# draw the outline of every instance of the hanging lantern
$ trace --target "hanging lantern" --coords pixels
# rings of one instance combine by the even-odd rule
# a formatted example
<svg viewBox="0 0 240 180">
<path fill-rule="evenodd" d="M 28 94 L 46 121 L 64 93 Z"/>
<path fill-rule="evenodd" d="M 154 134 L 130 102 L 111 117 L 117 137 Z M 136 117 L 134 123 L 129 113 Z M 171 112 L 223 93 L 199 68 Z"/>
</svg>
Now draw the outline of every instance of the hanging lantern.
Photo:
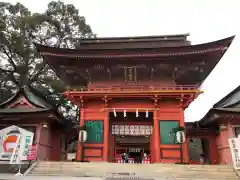
<svg viewBox="0 0 240 180">
<path fill-rule="evenodd" d="M 117 116 L 116 111 L 117 110 L 113 109 L 114 117 L 116 117 Z"/>
<path fill-rule="evenodd" d="M 127 116 L 126 111 L 126 109 L 124 109 L 124 113 L 123 116 L 126 117 Z"/>
<path fill-rule="evenodd" d="M 147 109 L 146 112 L 146 118 L 148 118 L 149 114 Z"/>
<path fill-rule="evenodd" d="M 185 142 L 185 135 L 184 131 L 177 131 L 176 134 L 176 138 L 177 142 L 182 144 L 183 143 Z"/>
<path fill-rule="evenodd" d="M 85 130 L 80 130 L 79 133 L 79 139 L 78 140 L 82 143 L 86 141 L 87 139 L 87 131 Z"/>
<path fill-rule="evenodd" d="M 139 117 L 139 113 L 137 108 L 136 111 L 136 117 Z"/>
</svg>

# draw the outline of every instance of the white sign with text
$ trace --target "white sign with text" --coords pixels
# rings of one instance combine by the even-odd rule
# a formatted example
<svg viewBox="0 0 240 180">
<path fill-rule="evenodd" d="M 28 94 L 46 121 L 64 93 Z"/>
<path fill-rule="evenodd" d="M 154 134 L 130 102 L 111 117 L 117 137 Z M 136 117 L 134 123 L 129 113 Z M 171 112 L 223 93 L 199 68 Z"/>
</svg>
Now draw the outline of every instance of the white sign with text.
<svg viewBox="0 0 240 180">
<path fill-rule="evenodd" d="M 229 145 L 231 152 L 232 158 L 234 169 L 240 169 L 240 139 L 238 138 L 230 138 L 229 140 L 228 138 L 229 144 Z"/>
<path fill-rule="evenodd" d="M 11 158 L 16 147 L 18 143 L 18 137 L 21 136 L 20 143 L 19 141 L 20 146 L 19 149 L 21 153 L 20 160 L 27 160 L 28 148 L 29 145 L 32 145 L 33 141 L 34 133 L 31 132 L 17 126 L 13 125 L 13 126 L 8 127 L 0 130 L 0 160 L 10 161 Z"/>
</svg>

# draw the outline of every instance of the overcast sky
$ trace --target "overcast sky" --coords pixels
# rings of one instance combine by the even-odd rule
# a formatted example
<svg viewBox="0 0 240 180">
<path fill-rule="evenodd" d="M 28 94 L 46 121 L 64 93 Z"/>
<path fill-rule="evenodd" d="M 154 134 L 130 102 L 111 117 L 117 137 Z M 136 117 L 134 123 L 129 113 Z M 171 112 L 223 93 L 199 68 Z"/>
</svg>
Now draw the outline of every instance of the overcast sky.
<svg viewBox="0 0 240 180">
<path fill-rule="evenodd" d="M 93 30 L 99 37 L 122 36 L 138 36 L 155 35 L 172 34 L 189 33 L 191 34 L 189 38 L 194 44 L 203 43 L 220 39 L 238 34 L 240 27 L 240 0 L 152 0 L 64 0 L 65 3 L 74 4 L 79 9 L 80 15 L 85 16 L 88 24 L 90 24 Z M 218 65 L 204 83 L 202 87 L 205 93 L 195 100 L 185 112 L 186 121 L 196 121 L 202 118 L 208 110 L 213 104 L 240 84 L 238 78 L 240 74 L 240 55 L 238 51 L 240 51 L 240 39 L 238 35 L 228 53 L 227 52 Z M 43 12 L 47 7 L 49 0 L 42 0 L 38 1 L 30 0 L 18 0 L 24 5 L 34 12 Z M 15 3 L 15 0 L 4 0 Z"/>
</svg>

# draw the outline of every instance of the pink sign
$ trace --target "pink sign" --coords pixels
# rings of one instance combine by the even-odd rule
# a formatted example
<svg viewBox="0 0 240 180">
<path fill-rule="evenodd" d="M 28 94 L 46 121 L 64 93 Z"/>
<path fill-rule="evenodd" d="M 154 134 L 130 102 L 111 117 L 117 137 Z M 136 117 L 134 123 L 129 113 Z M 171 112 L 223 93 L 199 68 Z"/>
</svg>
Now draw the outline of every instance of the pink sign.
<svg viewBox="0 0 240 180">
<path fill-rule="evenodd" d="M 35 160 L 36 158 L 36 145 L 29 145 L 28 148 L 27 160 Z"/>
</svg>

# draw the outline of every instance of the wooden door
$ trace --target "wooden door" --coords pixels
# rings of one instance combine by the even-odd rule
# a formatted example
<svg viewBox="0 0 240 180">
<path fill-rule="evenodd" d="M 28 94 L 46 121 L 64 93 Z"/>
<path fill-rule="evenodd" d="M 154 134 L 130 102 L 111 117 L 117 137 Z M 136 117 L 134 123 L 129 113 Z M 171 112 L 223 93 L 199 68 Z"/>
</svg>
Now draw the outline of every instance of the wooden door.
<svg viewBox="0 0 240 180">
<path fill-rule="evenodd" d="M 62 135 L 64 136 L 61 136 L 60 141 L 60 161 L 66 161 L 67 159 L 67 141 L 66 136 Z"/>
</svg>

